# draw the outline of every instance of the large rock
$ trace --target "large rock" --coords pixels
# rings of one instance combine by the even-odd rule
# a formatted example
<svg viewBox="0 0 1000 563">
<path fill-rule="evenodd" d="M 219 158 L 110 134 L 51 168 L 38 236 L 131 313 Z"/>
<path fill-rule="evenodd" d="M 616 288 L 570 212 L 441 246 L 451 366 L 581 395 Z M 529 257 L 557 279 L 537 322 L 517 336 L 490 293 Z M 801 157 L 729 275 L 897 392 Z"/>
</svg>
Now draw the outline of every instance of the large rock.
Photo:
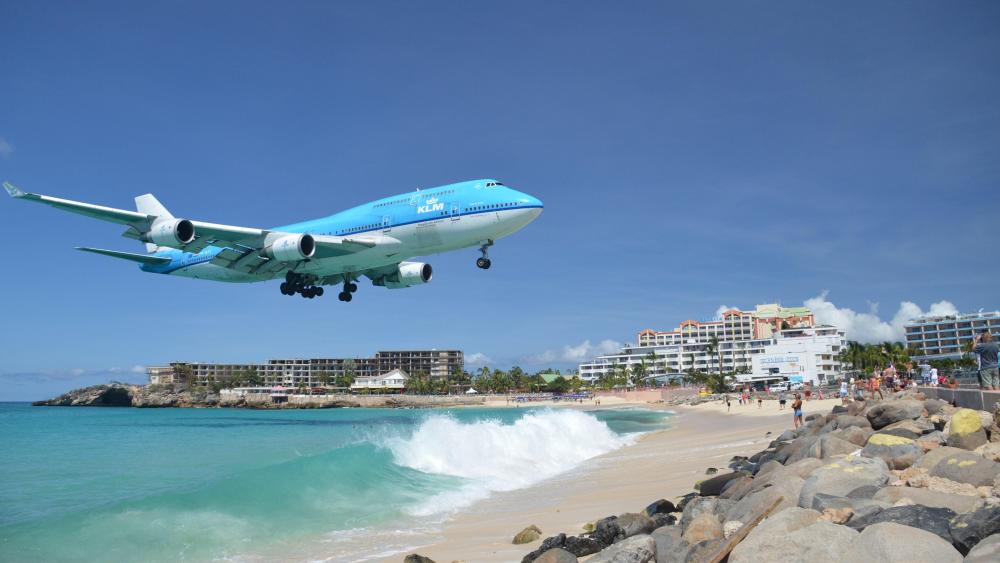
<svg viewBox="0 0 1000 563">
<path fill-rule="evenodd" d="M 925 418 L 918 418 L 914 420 L 906 420 L 894 423 L 887 426 L 879 431 L 881 433 L 894 435 L 909 438 L 915 440 L 921 436 L 935 431 L 935 427 L 930 421 Z"/>
<path fill-rule="evenodd" d="M 513 537 L 512 543 L 517 545 L 529 543 L 538 540 L 541 536 L 541 531 L 536 525 L 530 525 L 519 532 Z"/>
<path fill-rule="evenodd" d="M 783 499 L 774 510 L 778 511 L 795 506 L 803 487 L 805 481 L 794 474 L 790 474 L 766 487 L 748 494 L 737 502 L 726 514 L 725 521 L 731 521 L 748 522 L 771 505 L 778 497 Z"/>
<path fill-rule="evenodd" d="M 749 492 L 754 483 L 754 478 L 747 476 L 746 476 L 729 481 L 720 494 L 720 498 L 725 499 L 739 500 Z"/>
<path fill-rule="evenodd" d="M 914 464 L 923 454 L 923 449 L 912 439 L 890 434 L 885 434 L 880 432 L 872 435 L 861 453 L 862 456 L 881 459 L 886 462 L 887 466 L 892 469 L 905 469 Z"/>
<path fill-rule="evenodd" d="M 814 471 L 825 464 L 825 461 L 815 458 L 806 458 L 785 467 L 786 470 L 790 471 L 802 479 L 808 478 L 812 473 Z"/>
<path fill-rule="evenodd" d="M 839 415 L 835 418 L 836 428 L 839 429 L 843 429 L 851 427 L 867 428 L 871 428 L 871 425 L 868 419 L 862 416 L 843 414 L 844 415 Z"/>
<path fill-rule="evenodd" d="M 956 548 L 965 555 L 982 540 L 992 535 L 1000 533 L 1000 507 L 984 507 L 974 512 L 960 515 L 952 519 L 950 529 L 952 541 Z"/>
<path fill-rule="evenodd" d="M 891 522 L 882 522 L 867 527 L 850 545 L 843 557 L 844 562 L 867 561 L 883 563 L 910 563 L 921 561 L 940 563 L 962 563 L 962 555 L 947 541 L 931 532 Z"/>
<path fill-rule="evenodd" d="M 891 507 L 892 504 L 884 501 L 864 498 L 853 498 L 829 495 L 822 493 L 814 494 L 812 509 L 822 513 L 828 510 L 840 510 L 849 509 L 852 514 L 860 516 L 868 514 Z"/>
<path fill-rule="evenodd" d="M 428 557 L 417 554 L 409 554 L 404 557 L 404 563 L 435 563 L 434 560 Z"/>
<path fill-rule="evenodd" d="M 874 500 L 886 502 L 892 505 L 906 498 L 912 500 L 914 504 L 938 508 L 946 508 L 958 513 L 964 513 L 974 510 L 979 499 L 977 496 L 960 495 L 934 491 L 925 488 L 903 487 L 885 487 L 877 492 L 874 496 Z"/>
<path fill-rule="evenodd" d="M 749 534 L 747 538 L 734 549 L 729 558 L 730 563 L 795 563 L 806 561 L 813 563 L 842 563 L 846 552 L 858 533 L 849 528 L 824 521 L 814 521 L 819 515 L 814 511 L 807 517 L 815 519 L 812 524 L 789 531 L 782 531 L 777 526 L 770 528 L 762 528 L 763 524 Z"/>
<path fill-rule="evenodd" d="M 946 508 L 929 507 L 920 505 L 903 505 L 872 512 L 862 516 L 855 516 L 846 525 L 860 531 L 870 526 L 883 522 L 890 522 L 929 531 L 950 542 L 950 519 L 956 515 L 954 511 Z"/>
<path fill-rule="evenodd" d="M 554 548 L 543 553 L 533 561 L 536 563 L 577 563 L 578 560 L 576 556 L 569 552 L 561 548 Z"/>
<path fill-rule="evenodd" d="M 655 529 L 655 524 L 654 520 L 645 514 L 633 513 L 628 513 L 617 516 L 616 523 L 620 530 L 622 535 L 626 538 L 641 534 L 647 534 L 651 532 Z"/>
<path fill-rule="evenodd" d="M 695 544 L 703 541 L 710 540 L 719 539 L 723 537 L 723 526 L 717 515 L 705 512 L 699 515 L 691 522 L 683 532 L 682 538 L 690 544 Z"/>
<path fill-rule="evenodd" d="M 859 447 L 863 447 L 867 442 L 874 431 L 869 427 L 850 426 L 850 427 L 839 429 L 829 435 L 835 436 L 841 439 L 852 443 Z"/>
<path fill-rule="evenodd" d="M 962 483 L 967 483 L 977 487 L 984 486 L 992 486 L 995 480 L 1000 474 L 1000 464 L 984 458 L 972 452 L 956 450 L 961 453 L 952 453 L 944 457 L 928 470 L 931 476 L 941 477 Z M 927 453 L 925 457 L 940 450 L 944 448 Z"/>
<path fill-rule="evenodd" d="M 677 510 L 676 506 L 671 501 L 664 499 L 660 499 L 653 502 L 644 509 L 644 513 L 648 516 L 652 517 L 657 514 L 663 513 L 666 514 L 676 512 Z"/>
<path fill-rule="evenodd" d="M 695 518 L 704 513 L 715 514 L 715 509 L 720 499 L 713 497 L 697 498 L 687 503 L 684 508 L 679 524 L 684 532 L 690 524 Z"/>
<path fill-rule="evenodd" d="M 682 546 L 683 542 L 679 526 L 665 526 L 655 530 L 651 535 L 656 545 L 656 563 L 682 563 L 686 554 L 686 545 Z"/>
<path fill-rule="evenodd" d="M 733 472 L 728 474 L 717 475 L 700 483 L 699 492 L 702 496 L 719 496 L 726 485 L 731 481 L 745 476 L 746 474 L 742 472 Z"/>
<path fill-rule="evenodd" d="M 987 435 L 982 425 L 982 421 L 979 412 L 971 409 L 962 408 L 956 411 L 950 421 L 950 428 L 947 442 L 947 446 L 968 450 L 973 450 L 987 443 Z"/>
<path fill-rule="evenodd" d="M 946 446 L 942 446 L 931 451 L 926 452 L 924 456 L 914 464 L 914 468 L 923 468 L 929 471 L 941 461 L 948 458 L 949 456 L 967 453 L 963 450 Z"/>
<path fill-rule="evenodd" d="M 938 414 L 943 407 L 948 404 L 947 402 L 939 399 L 926 399 L 923 403 L 925 409 L 929 415 Z"/>
<path fill-rule="evenodd" d="M 577 536 L 567 536 L 561 548 L 578 557 L 594 554 L 600 551 L 605 547 L 601 543 L 587 537 Z"/>
<path fill-rule="evenodd" d="M 823 435 L 814 443 L 809 452 L 810 457 L 817 458 L 824 460 L 840 455 L 847 455 L 853 453 L 859 449 L 857 445 L 832 435 Z"/>
<path fill-rule="evenodd" d="M 995 563 L 1000 560 L 1000 534 L 993 534 L 980 542 L 970 550 L 963 563 Z"/>
<path fill-rule="evenodd" d="M 975 449 L 975 453 L 989 460 L 996 462 L 1000 462 L 1000 442 L 991 442 Z"/>
<path fill-rule="evenodd" d="M 921 416 L 924 411 L 923 403 L 919 401 L 911 400 L 883 401 L 870 408 L 866 413 L 866 417 L 873 429 L 878 430 L 893 423 L 909 419 L 915 419 Z"/>
<path fill-rule="evenodd" d="M 890 473 L 886 464 L 882 459 L 861 457 L 850 457 L 834 461 L 815 470 L 802 486 L 797 505 L 804 508 L 811 508 L 813 497 L 816 493 L 824 493 L 837 496 L 845 496 L 853 490 L 866 485 L 882 486 L 888 482 Z"/>
<path fill-rule="evenodd" d="M 643 534 L 631 537 L 606 548 L 589 559 L 587 563 L 649 563 L 655 561 L 656 555 L 656 542 L 651 536 Z"/>
</svg>

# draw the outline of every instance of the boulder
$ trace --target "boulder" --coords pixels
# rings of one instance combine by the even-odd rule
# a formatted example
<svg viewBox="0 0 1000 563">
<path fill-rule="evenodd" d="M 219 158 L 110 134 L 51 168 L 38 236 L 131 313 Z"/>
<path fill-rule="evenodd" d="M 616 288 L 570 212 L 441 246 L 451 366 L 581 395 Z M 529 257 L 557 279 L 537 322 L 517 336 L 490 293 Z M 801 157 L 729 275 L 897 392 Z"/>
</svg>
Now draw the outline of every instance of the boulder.
<svg viewBox="0 0 1000 563">
<path fill-rule="evenodd" d="M 973 512 L 960 515 L 952 519 L 950 529 L 951 538 L 955 547 L 965 555 L 982 540 L 1000 532 L 1000 507 L 994 506 L 981 508 Z"/>
<path fill-rule="evenodd" d="M 685 553 L 684 563 L 702 563 L 715 555 L 724 541 L 721 538 L 716 540 L 708 540 L 688 546 Z"/>
<path fill-rule="evenodd" d="M 777 441 L 786 442 L 793 440 L 795 438 L 795 434 L 793 430 L 785 430 L 777 439 Z"/>
<path fill-rule="evenodd" d="M 964 563 L 994 563 L 1000 560 L 1000 534 L 994 534 L 979 542 L 974 548 L 972 548 L 964 560 Z"/>
<path fill-rule="evenodd" d="M 541 536 L 541 531 L 536 525 L 530 525 L 519 532 L 513 537 L 512 543 L 517 545 L 529 543 L 538 540 Z"/>
<path fill-rule="evenodd" d="M 656 555 L 656 542 L 650 535 L 644 534 L 628 538 L 606 548 L 589 559 L 587 563 L 649 563 L 655 561 Z"/>
<path fill-rule="evenodd" d="M 652 519 L 654 523 L 654 529 L 664 526 L 672 525 L 676 523 L 677 519 L 673 513 L 659 513 L 652 516 Z"/>
<path fill-rule="evenodd" d="M 810 449 L 809 453 L 810 457 L 817 458 L 824 460 L 840 455 L 847 455 L 853 453 L 859 449 L 857 445 L 837 437 L 829 435 L 824 435 L 817 440 Z"/>
<path fill-rule="evenodd" d="M 929 415 L 938 414 L 943 407 L 947 404 L 947 402 L 939 399 L 926 399 L 923 403 L 925 409 Z"/>
<path fill-rule="evenodd" d="M 626 538 L 641 534 L 647 534 L 651 532 L 655 529 L 655 522 L 648 516 L 644 514 L 634 513 L 628 513 L 617 516 L 616 523 L 622 536 Z"/>
<path fill-rule="evenodd" d="M 847 406 L 847 414 L 854 415 L 861 415 L 865 411 L 868 406 L 867 402 L 863 400 L 856 400 L 851 402 Z"/>
<path fill-rule="evenodd" d="M 924 411 L 923 403 L 915 400 L 898 400 L 894 401 L 886 401 L 878 403 L 866 411 L 866 417 L 873 429 L 878 430 L 896 422 L 909 419 L 915 419 L 921 416 Z"/>
<path fill-rule="evenodd" d="M 749 493 L 754 483 L 754 478 L 747 476 L 745 476 L 728 482 L 724 489 L 720 494 L 720 498 L 726 499 L 739 500 Z"/>
<path fill-rule="evenodd" d="M 935 431 L 928 434 L 923 435 L 916 440 L 916 443 L 926 452 L 936 449 L 945 444 L 946 438 L 941 431 Z"/>
<path fill-rule="evenodd" d="M 961 408 L 951 418 L 947 445 L 966 450 L 973 450 L 987 443 L 987 435 L 982 425 L 982 421 L 979 412 L 971 409 Z"/>
<path fill-rule="evenodd" d="M 834 405 L 831 410 L 831 414 L 844 414 L 848 412 L 848 408 L 846 406 L 842 405 Z"/>
<path fill-rule="evenodd" d="M 915 463 L 913 467 L 926 469 L 929 471 L 941 461 L 953 455 L 957 455 L 969 452 L 956 448 L 943 446 L 926 453 L 922 458 Z"/>
<path fill-rule="evenodd" d="M 823 513 L 829 510 L 849 510 L 852 514 L 865 515 L 891 507 L 893 504 L 880 500 L 834 496 L 821 493 L 814 495 L 812 508 L 817 511 Z"/>
<path fill-rule="evenodd" d="M 723 521 L 733 521 L 748 522 L 772 504 L 779 497 L 784 498 L 774 510 L 779 511 L 795 506 L 803 487 L 805 481 L 794 475 L 789 475 L 766 487 L 748 494 L 737 502 L 727 513 Z"/>
<path fill-rule="evenodd" d="M 831 436 L 835 436 L 841 439 L 852 443 L 859 447 L 863 447 L 867 442 L 874 431 L 869 427 L 850 426 L 850 427 L 840 429 L 832 433 Z"/>
<path fill-rule="evenodd" d="M 917 561 L 925 561 L 939 563 L 962 563 L 962 555 L 946 540 L 931 532 L 891 522 L 880 522 L 867 527 L 861 533 L 851 544 L 844 555 L 843 561 L 876 561 L 882 563 L 911 563 Z"/>
<path fill-rule="evenodd" d="M 887 426 L 879 431 L 881 433 L 890 434 L 908 438 L 915 440 L 921 436 L 935 431 L 934 425 L 928 420 L 924 418 L 918 418 L 914 420 L 906 420 L 894 423 Z"/>
<path fill-rule="evenodd" d="M 407 554 L 404 559 L 404 563 L 435 563 L 433 559 L 417 554 Z"/>
<path fill-rule="evenodd" d="M 578 559 L 575 555 L 561 548 L 554 548 L 543 553 L 538 557 L 534 559 L 534 563 L 577 563 Z"/>
<path fill-rule="evenodd" d="M 848 498 L 871 499 L 883 487 L 872 485 L 866 485 L 857 488 L 851 491 L 846 495 Z"/>
<path fill-rule="evenodd" d="M 946 508 L 929 507 L 920 505 L 903 505 L 888 508 L 852 518 L 846 525 L 860 531 L 870 526 L 884 522 L 890 522 L 929 531 L 950 542 L 950 519 L 955 516 L 955 512 Z"/>
<path fill-rule="evenodd" d="M 604 546 L 595 540 L 581 536 L 567 536 L 561 548 L 578 557 L 594 554 L 602 550 Z"/>
<path fill-rule="evenodd" d="M 784 467 L 789 471 L 790 471 L 802 479 L 806 479 L 818 468 L 824 465 L 825 461 L 815 458 L 807 458 Z"/>
<path fill-rule="evenodd" d="M 714 514 L 715 507 L 720 499 L 713 497 L 701 497 L 689 502 L 685 507 L 680 522 L 681 530 L 685 531 L 692 521 L 698 516 L 703 513 Z"/>
<path fill-rule="evenodd" d="M 686 554 L 686 546 L 682 547 L 683 542 L 680 528 L 676 526 L 669 526 L 654 530 L 651 536 L 654 540 L 656 547 L 656 563 L 678 563 L 683 562 Z"/>
<path fill-rule="evenodd" d="M 945 508 L 957 513 L 963 513 L 973 511 L 978 500 L 978 496 L 959 495 L 929 490 L 924 488 L 904 487 L 885 487 L 874 495 L 873 499 L 893 505 L 905 498 L 912 500 L 917 505 L 936 508 Z"/>
<path fill-rule="evenodd" d="M 858 533 L 850 528 L 819 520 L 816 511 L 809 511 L 816 516 L 810 515 L 815 521 L 808 525 L 789 531 L 781 531 L 775 527 L 769 529 L 762 524 L 749 534 L 747 538 L 734 549 L 729 558 L 729 563 L 797 563 L 803 561 L 814 563 L 841 563 L 846 552 Z"/>
<path fill-rule="evenodd" d="M 961 453 L 952 453 L 946 456 L 928 470 L 931 476 L 941 477 L 962 483 L 967 483 L 977 487 L 982 486 L 992 486 L 995 480 L 1000 474 L 1000 464 L 982 457 L 972 452 L 957 450 Z M 946 448 L 940 448 L 928 453 L 925 457 L 929 455 Z M 948 450 L 956 450 L 949 447 Z"/>
<path fill-rule="evenodd" d="M 1000 442 L 991 442 L 975 449 L 974 452 L 989 460 L 996 462 L 1000 462 Z"/>
<path fill-rule="evenodd" d="M 594 530 L 591 532 L 589 537 L 603 545 L 608 546 L 625 537 L 616 521 L 618 517 L 610 516 L 597 521 L 594 526 Z"/>
<path fill-rule="evenodd" d="M 845 496 L 859 487 L 867 485 L 881 486 L 887 483 L 890 475 L 888 468 L 884 461 L 877 458 L 855 457 L 848 457 L 827 464 L 815 470 L 802 486 L 798 500 L 798 506 L 805 508 L 811 507 L 813 496 L 817 493 L 824 493 L 839 496 Z"/>
<path fill-rule="evenodd" d="M 653 502 L 644 509 L 644 513 L 648 516 L 652 517 L 657 514 L 664 513 L 666 514 L 678 511 L 676 507 L 671 501 L 664 499 L 660 499 Z"/>
<path fill-rule="evenodd" d="M 742 472 L 733 472 L 712 477 L 701 482 L 699 489 L 700 496 L 719 496 L 726 484 L 733 480 L 747 475 Z"/>
<path fill-rule="evenodd" d="M 862 450 L 861 455 L 865 457 L 882 459 L 890 469 L 905 469 L 914 464 L 923 454 L 923 450 L 913 439 L 891 434 L 886 434 L 881 432 L 872 435 L 866 445 Z"/>
<path fill-rule="evenodd" d="M 681 537 L 690 544 L 696 544 L 703 541 L 710 540 L 719 539 L 723 537 L 723 529 L 722 524 L 716 515 L 707 512 L 699 515 L 685 528 Z"/>
<path fill-rule="evenodd" d="M 867 428 L 871 428 L 871 425 L 868 419 L 862 416 L 844 414 L 842 415 L 838 415 L 835 419 L 837 429 L 844 429 L 852 427 Z"/>
</svg>

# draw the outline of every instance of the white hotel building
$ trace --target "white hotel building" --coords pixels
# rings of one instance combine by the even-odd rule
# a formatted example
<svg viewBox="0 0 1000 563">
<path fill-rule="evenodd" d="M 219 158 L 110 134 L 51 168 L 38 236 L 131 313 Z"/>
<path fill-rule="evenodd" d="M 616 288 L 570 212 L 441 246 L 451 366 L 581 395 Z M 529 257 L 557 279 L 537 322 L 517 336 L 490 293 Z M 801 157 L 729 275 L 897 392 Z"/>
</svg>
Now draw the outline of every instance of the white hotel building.
<svg viewBox="0 0 1000 563">
<path fill-rule="evenodd" d="M 927 316 L 914 319 L 904 326 L 907 347 L 918 350 L 923 354 L 914 357 L 915 360 L 948 359 L 961 359 L 962 350 L 972 339 L 983 331 L 988 330 L 996 336 L 1000 333 L 1000 311 L 993 311 L 935 317 Z"/>
<path fill-rule="evenodd" d="M 788 308 L 775 304 L 757 305 L 755 311 L 727 310 L 717 320 L 706 322 L 685 320 L 674 331 L 660 332 L 647 329 L 638 333 L 637 346 L 627 346 L 618 353 L 599 356 L 593 360 L 579 365 L 579 377 L 586 382 L 594 382 L 624 365 L 630 369 L 645 363 L 648 376 L 664 378 L 678 377 L 684 372 L 691 369 L 707 372 L 723 372 L 746 371 L 752 373 L 738 376 L 739 382 L 759 382 L 786 379 L 790 366 L 779 367 L 776 373 L 772 364 L 758 369 L 753 360 L 760 355 L 785 353 L 793 343 L 810 358 L 808 373 L 803 376 L 808 381 L 827 381 L 841 370 L 836 357 L 844 343 L 844 334 L 831 327 L 814 327 L 815 321 L 812 311 L 803 307 Z M 709 342 L 714 338 L 719 342 L 714 354 L 708 354 Z"/>
</svg>

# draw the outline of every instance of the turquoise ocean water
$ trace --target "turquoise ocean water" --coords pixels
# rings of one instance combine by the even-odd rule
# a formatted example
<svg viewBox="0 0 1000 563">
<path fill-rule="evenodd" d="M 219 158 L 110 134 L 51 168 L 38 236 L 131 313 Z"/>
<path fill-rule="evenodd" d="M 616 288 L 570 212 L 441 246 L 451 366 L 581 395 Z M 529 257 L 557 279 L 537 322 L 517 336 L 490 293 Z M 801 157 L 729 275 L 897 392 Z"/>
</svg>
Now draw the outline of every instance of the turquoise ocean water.
<svg viewBox="0 0 1000 563">
<path fill-rule="evenodd" d="M 582 412 L 566 409 L 482 409 L 426 410 L 357 409 L 263 411 L 207 409 L 62 408 L 0 403 L 0 561 L 141 561 L 266 560 L 278 558 L 357 560 L 399 552 L 418 544 L 449 515 L 496 492 L 521 488 L 574 468 L 587 459 L 627 445 L 636 434 L 664 427 L 666 413 L 635 409 Z"/>
</svg>

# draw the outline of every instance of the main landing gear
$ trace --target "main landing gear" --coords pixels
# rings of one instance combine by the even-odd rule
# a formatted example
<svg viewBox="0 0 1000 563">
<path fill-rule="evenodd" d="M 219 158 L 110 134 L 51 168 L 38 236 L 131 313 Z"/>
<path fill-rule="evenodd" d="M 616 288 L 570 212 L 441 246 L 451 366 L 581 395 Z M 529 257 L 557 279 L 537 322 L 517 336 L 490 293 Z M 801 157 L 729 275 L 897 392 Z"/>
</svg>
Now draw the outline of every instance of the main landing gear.
<svg viewBox="0 0 1000 563">
<path fill-rule="evenodd" d="M 487 240 L 481 244 L 480 249 L 482 256 L 476 260 L 476 264 L 478 268 L 483 269 L 489 269 L 491 265 L 491 261 L 488 256 L 488 248 L 493 245 L 493 240 Z"/>
<path fill-rule="evenodd" d="M 310 299 L 324 295 L 324 287 L 313 285 L 315 281 L 315 277 L 289 272 L 286 275 L 286 281 L 280 285 L 280 290 L 283 295 L 293 296 L 297 293 L 303 297 Z"/>
<path fill-rule="evenodd" d="M 353 297 L 353 293 L 357 291 L 358 287 L 357 284 L 353 283 L 349 275 L 346 275 L 344 281 L 343 290 L 339 293 L 338 298 L 341 301 L 346 302 L 350 302 Z"/>
</svg>

